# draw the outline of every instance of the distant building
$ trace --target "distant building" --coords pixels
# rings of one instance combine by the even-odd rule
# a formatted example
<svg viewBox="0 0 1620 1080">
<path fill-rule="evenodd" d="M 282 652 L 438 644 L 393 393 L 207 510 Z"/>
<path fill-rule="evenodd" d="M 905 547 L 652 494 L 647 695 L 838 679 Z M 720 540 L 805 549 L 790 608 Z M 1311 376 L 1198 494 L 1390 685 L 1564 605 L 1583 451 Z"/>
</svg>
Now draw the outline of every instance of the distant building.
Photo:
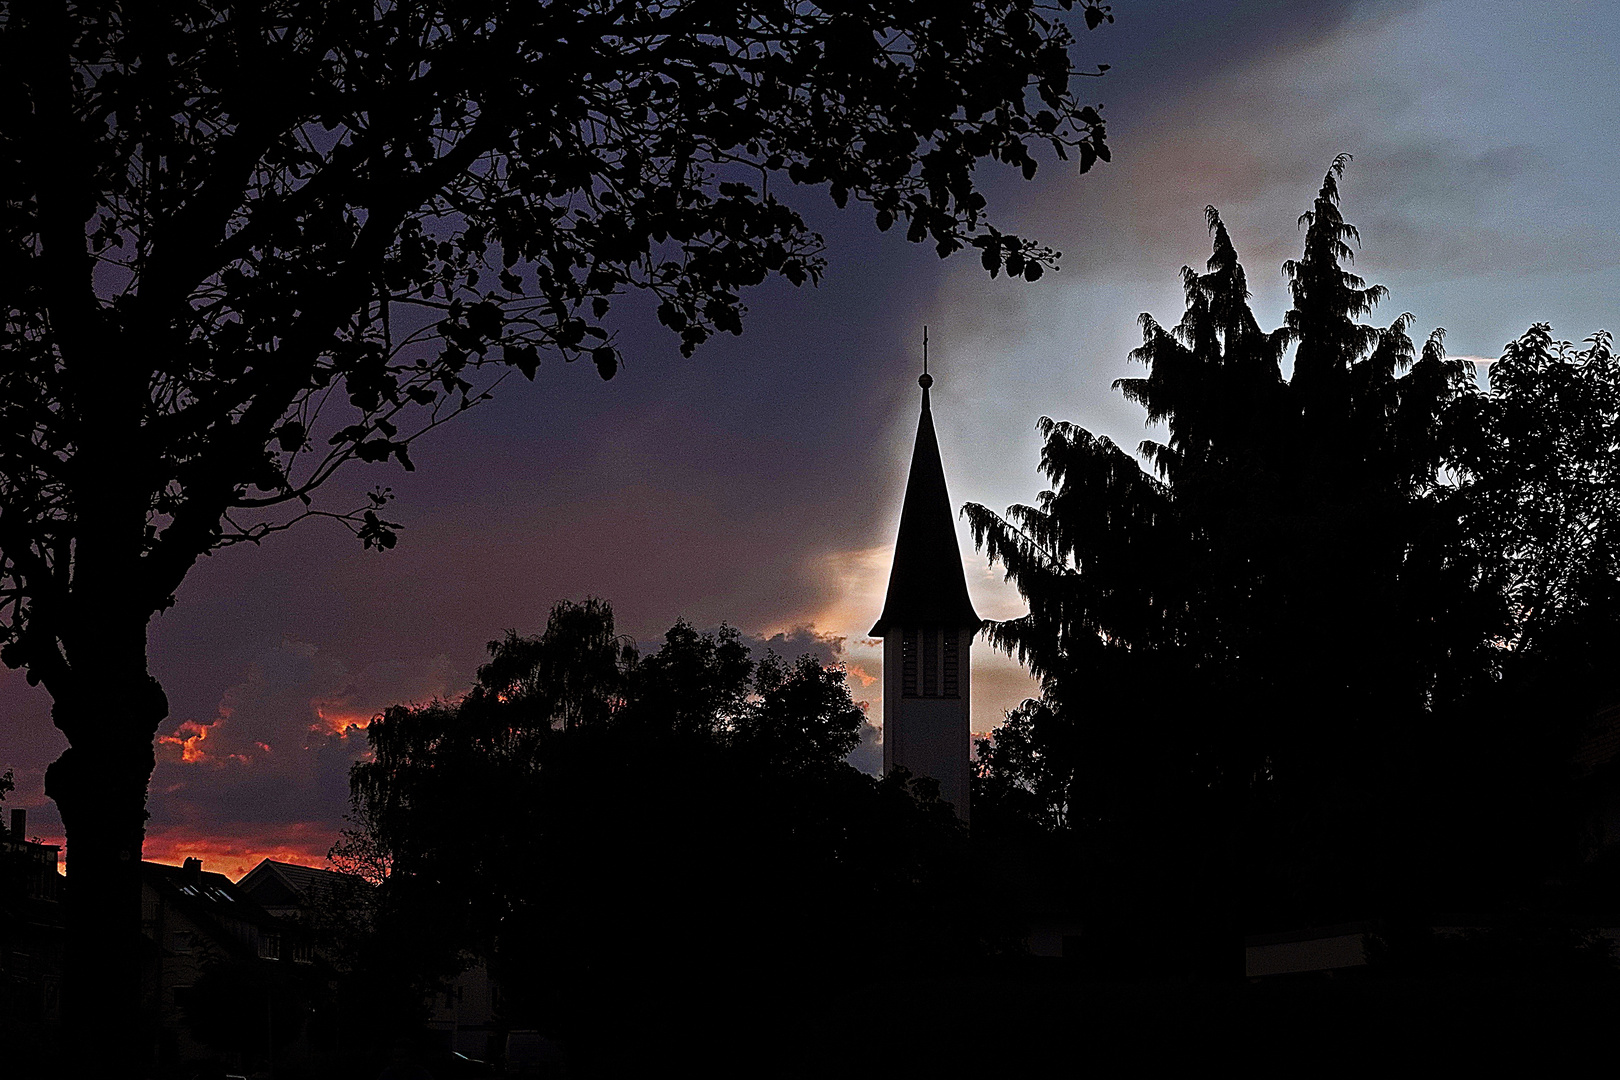
<svg viewBox="0 0 1620 1080">
<path fill-rule="evenodd" d="M 335 871 L 264 859 L 237 882 L 238 887 L 272 915 L 296 922 L 307 923 L 318 906 L 354 888 L 357 878 Z"/>
<path fill-rule="evenodd" d="M 203 871 L 200 859 L 187 858 L 182 866 L 142 862 L 142 931 L 148 945 L 143 971 L 144 997 L 149 1020 L 158 1034 L 157 1061 L 162 1068 L 218 1057 L 217 1052 L 194 1041 L 185 1011 L 192 989 L 210 965 L 218 963 L 305 964 L 314 960 L 310 937 L 297 925 L 270 913 L 224 875 Z"/>
<path fill-rule="evenodd" d="M 498 1052 L 503 1032 L 496 1023 L 497 993 L 486 964 L 480 959 L 466 957 L 467 967 L 430 1000 L 428 1028 L 443 1040 L 443 1048 L 478 1059 L 486 1059 Z M 347 903 L 346 897 L 362 882 L 352 875 L 265 859 L 240 879 L 238 886 L 273 915 L 296 925 L 310 925 L 319 906 L 330 902 Z"/>
<path fill-rule="evenodd" d="M 10 831 L 0 830 L 0 1030 L 11 1047 L 20 1048 L 13 1040 L 26 1039 L 38 1050 L 48 1048 L 61 1029 L 60 992 L 64 947 L 63 878 L 59 870 L 59 847 L 33 842 L 26 838 L 27 810 L 12 809 Z"/>
<path fill-rule="evenodd" d="M 456 975 L 449 985 L 433 996 L 428 1026 L 450 1051 L 478 1060 L 488 1060 L 501 1056 L 505 1030 L 496 1018 L 500 998 L 497 986 L 484 959 L 465 955 L 466 967 Z"/>
<path fill-rule="evenodd" d="M 870 635 L 884 641 L 883 754 L 885 774 L 898 767 L 938 781 L 941 795 L 965 822 L 970 816 L 970 739 L 971 643 L 981 624 L 969 596 L 932 415 L 925 357 L 920 414 L 884 608 Z"/>
</svg>

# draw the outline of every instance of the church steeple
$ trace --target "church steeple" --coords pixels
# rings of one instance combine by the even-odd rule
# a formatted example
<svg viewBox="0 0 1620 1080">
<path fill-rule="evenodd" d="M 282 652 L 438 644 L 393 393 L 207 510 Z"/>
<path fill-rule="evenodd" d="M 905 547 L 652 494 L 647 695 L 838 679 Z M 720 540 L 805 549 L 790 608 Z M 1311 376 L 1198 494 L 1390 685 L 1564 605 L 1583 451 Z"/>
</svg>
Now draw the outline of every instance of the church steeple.
<svg viewBox="0 0 1620 1080">
<path fill-rule="evenodd" d="M 871 634 L 884 641 L 883 752 L 885 774 L 901 767 L 913 776 L 937 780 L 940 794 L 964 821 L 969 819 L 971 788 L 970 741 L 971 645 L 981 623 L 969 597 L 931 411 L 930 390 L 933 380 L 926 370 L 926 330 L 921 409 L 885 603 Z"/>
<path fill-rule="evenodd" d="M 918 381 L 922 388 L 921 409 L 884 608 L 870 635 L 882 638 L 890 625 L 978 626 L 980 621 L 969 598 L 937 438 L 933 424 L 929 391 L 934 379 L 927 373 L 926 369 Z"/>
</svg>

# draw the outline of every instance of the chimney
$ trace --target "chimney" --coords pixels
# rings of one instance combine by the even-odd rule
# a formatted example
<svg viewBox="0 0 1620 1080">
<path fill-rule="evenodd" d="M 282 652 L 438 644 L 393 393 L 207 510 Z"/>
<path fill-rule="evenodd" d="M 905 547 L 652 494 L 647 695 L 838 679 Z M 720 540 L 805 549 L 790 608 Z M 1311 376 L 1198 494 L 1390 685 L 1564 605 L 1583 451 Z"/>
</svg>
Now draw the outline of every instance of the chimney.
<svg viewBox="0 0 1620 1080">
<path fill-rule="evenodd" d="M 182 868 L 187 881 L 194 883 L 199 882 L 202 869 L 202 860 L 194 857 L 189 857 L 184 860 Z"/>
<path fill-rule="evenodd" d="M 26 818 L 27 812 L 25 808 L 13 808 L 11 812 L 11 838 L 19 842 L 26 840 Z"/>
</svg>

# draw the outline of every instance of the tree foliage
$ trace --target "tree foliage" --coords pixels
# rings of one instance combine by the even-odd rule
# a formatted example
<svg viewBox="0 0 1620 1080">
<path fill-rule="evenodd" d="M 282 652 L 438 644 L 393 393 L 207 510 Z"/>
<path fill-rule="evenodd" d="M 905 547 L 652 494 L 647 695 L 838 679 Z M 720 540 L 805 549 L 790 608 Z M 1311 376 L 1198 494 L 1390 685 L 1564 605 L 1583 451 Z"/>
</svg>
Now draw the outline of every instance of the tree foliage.
<svg viewBox="0 0 1620 1080">
<path fill-rule="evenodd" d="M 1101 115 L 1076 97 L 1069 22 L 1036 0 L 966 0 L 930 5 L 503 0 L 134 4 L 110 0 L 17 0 L 0 6 L 0 301 L 0 658 L 48 689 L 69 748 L 46 775 L 73 848 L 75 935 L 68 952 L 67 1012 L 87 1024 L 135 1022 L 137 877 L 153 738 L 169 707 L 145 660 L 146 629 L 203 554 L 264 539 L 312 516 L 340 522 L 369 548 L 395 544 L 386 487 L 334 506 L 321 491 L 348 464 L 393 462 L 410 470 L 415 439 L 478 403 L 511 370 L 533 379 L 543 358 L 586 359 L 605 378 L 624 364 L 614 322 L 631 296 L 648 301 L 688 354 L 717 332 L 741 332 L 744 290 L 774 276 L 801 285 L 823 272 L 822 242 L 783 193 L 799 185 L 869 209 L 875 224 L 946 254 L 971 247 L 989 270 L 1035 279 L 1057 256 L 1037 242 L 995 229 L 975 169 L 992 160 L 1032 177 L 1040 157 L 1077 155 L 1082 171 L 1108 156 Z M 133 1032 L 69 1040 L 84 1051 L 136 1041 Z M 1086 26 L 1108 20 L 1107 7 L 1085 0 Z"/>
<path fill-rule="evenodd" d="M 753 659 L 734 629 L 704 634 L 681 622 L 646 656 L 616 632 L 609 606 L 595 600 L 554 607 L 543 635 L 495 641 L 477 684 L 460 702 L 390 708 L 366 729 L 372 755 L 351 773 L 357 828 L 337 853 L 380 868 L 378 954 L 403 935 L 414 943 L 404 958 L 418 980 L 451 971 L 462 955 L 485 957 L 502 986 L 509 1024 L 542 1026 L 608 1056 L 668 1039 L 708 1038 L 716 1009 L 732 1013 L 725 1038 L 754 1025 L 738 1045 L 785 1037 L 795 1011 L 880 961 L 945 962 L 972 952 L 977 921 L 963 888 L 965 836 L 947 804 L 901 775 L 878 781 L 845 763 L 864 722 L 839 670 L 810 657 Z M 768 987 L 769 1009 L 734 998 L 736 986 Z M 632 1039 L 609 1035 L 615 1024 L 641 1033 Z"/>
<path fill-rule="evenodd" d="M 1469 528 L 1479 544 L 1497 561 L 1511 620 L 1505 643 L 1521 654 L 1546 650 L 1546 636 L 1612 609 L 1620 567 L 1615 546 L 1620 539 L 1620 374 L 1608 331 L 1595 333 L 1582 348 L 1553 338 L 1551 328 L 1540 323 L 1507 347 L 1490 369 L 1490 395 L 1476 401 L 1469 419 L 1478 437 L 1458 462 L 1470 480 Z"/>
<path fill-rule="evenodd" d="M 976 504 L 964 509 L 979 544 L 1029 601 L 1028 616 L 990 626 L 990 640 L 1027 663 L 1043 688 L 980 748 L 982 809 L 1102 844 L 1152 844 L 1141 857 L 1199 864 L 1249 888 L 1247 919 L 1332 915 L 1387 902 L 1395 881 L 1535 883 L 1572 845 L 1556 780 L 1602 688 L 1592 667 L 1617 625 L 1614 488 L 1620 391 L 1606 333 L 1577 350 L 1540 324 L 1509 346 L 1481 389 L 1467 360 L 1446 356 L 1440 329 L 1416 348 L 1406 313 L 1382 327 L 1361 322 L 1386 295 L 1348 270 L 1357 233 L 1339 214 L 1340 157 L 1305 215 L 1303 255 L 1283 265 L 1294 303 L 1277 330 L 1259 328 L 1233 241 L 1213 206 L 1206 211 L 1214 248 L 1205 273 L 1183 270 L 1187 312 L 1172 330 L 1142 315 L 1144 376 L 1115 384 L 1169 435 L 1139 448 L 1151 472 L 1120 447 L 1073 425 L 1044 419 L 1041 469 L 1052 485 L 1036 502 L 998 515 Z"/>
<path fill-rule="evenodd" d="M 4 236 L 4 551 L 12 661 L 47 679 L 61 664 L 75 543 L 92 494 L 74 479 L 90 442 L 104 436 L 129 460 L 144 531 L 135 582 L 149 608 L 163 607 L 199 553 L 257 539 L 312 510 L 309 497 L 345 462 L 395 460 L 409 469 L 412 439 L 479 399 L 474 370 L 504 363 L 533 378 L 542 352 L 589 359 L 608 378 L 623 360 L 606 315 L 625 294 L 647 292 L 687 353 L 717 331 L 741 332 L 741 290 L 774 275 L 801 284 L 822 272 L 821 240 L 768 183 L 774 176 L 870 206 L 881 229 L 896 223 L 943 254 L 974 245 L 991 268 L 1034 278 L 1053 253 L 989 226 L 974 167 L 988 157 L 1034 175 L 1037 150 L 1107 157 L 1100 116 L 1073 96 L 1069 28 L 1027 0 L 979 0 L 932 8 L 622 2 L 355 5 L 289 0 L 269 5 L 9 4 L 0 31 L 7 95 Z M 375 504 L 339 514 L 368 545 L 393 543 Z"/>
</svg>

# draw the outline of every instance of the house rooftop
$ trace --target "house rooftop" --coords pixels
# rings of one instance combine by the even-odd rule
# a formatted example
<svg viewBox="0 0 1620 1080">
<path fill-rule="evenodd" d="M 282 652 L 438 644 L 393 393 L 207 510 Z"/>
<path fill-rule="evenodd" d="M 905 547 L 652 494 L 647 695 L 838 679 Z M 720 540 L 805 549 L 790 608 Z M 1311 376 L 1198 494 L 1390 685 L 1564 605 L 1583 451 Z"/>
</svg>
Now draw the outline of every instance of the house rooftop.
<svg viewBox="0 0 1620 1080">
<path fill-rule="evenodd" d="M 257 953 L 249 926 L 267 931 L 277 929 L 283 924 L 252 897 L 222 874 L 203 871 L 200 859 L 187 858 L 182 866 L 143 861 L 141 867 L 143 881 L 164 900 L 182 910 L 197 924 L 207 928 L 218 943 L 249 957 Z"/>
<path fill-rule="evenodd" d="M 343 888 L 352 887 L 359 879 L 351 874 L 268 859 L 264 859 L 237 882 L 238 887 L 269 909 L 302 908 Z"/>
</svg>

